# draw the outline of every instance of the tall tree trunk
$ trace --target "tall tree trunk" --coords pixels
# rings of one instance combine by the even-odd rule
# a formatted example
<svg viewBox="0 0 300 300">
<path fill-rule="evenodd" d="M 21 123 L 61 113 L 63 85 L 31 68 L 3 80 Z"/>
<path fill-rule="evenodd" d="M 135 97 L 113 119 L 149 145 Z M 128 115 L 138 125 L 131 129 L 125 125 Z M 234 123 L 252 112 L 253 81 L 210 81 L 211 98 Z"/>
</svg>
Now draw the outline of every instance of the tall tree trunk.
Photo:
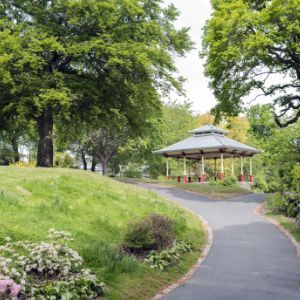
<svg viewBox="0 0 300 300">
<path fill-rule="evenodd" d="M 108 165 L 108 159 L 101 159 L 102 171 L 102 175 L 107 175 Z"/>
<path fill-rule="evenodd" d="M 84 150 L 81 150 L 81 157 L 83 165 L 84 170 L 87 170 L 87 163 Z"/>
<path fill-rule="evenodd" d="M 37 120 L 39 132 L 39 139 L 37 157 L 37 167 L 53 167 L 53 111 L 52 109 L 49 105 L 48 107 L 44 109 L 42 113 L 38 118 Z"/>
<path fill-rule="evenodd" d="M 93 155 L 92 160 L 91 171 L 94 172 L 95 172 L 95 170 L 97 163 L 95 158 Z"/>
<path fill-rule="evenodd" d="M 12 137 L 11 139 L 11 143 L 14 154 L 14 162 L 16 163 L 20 161 L 20 157 L 18 149 L 18 141 L 16 137 Z"/>
</svg>

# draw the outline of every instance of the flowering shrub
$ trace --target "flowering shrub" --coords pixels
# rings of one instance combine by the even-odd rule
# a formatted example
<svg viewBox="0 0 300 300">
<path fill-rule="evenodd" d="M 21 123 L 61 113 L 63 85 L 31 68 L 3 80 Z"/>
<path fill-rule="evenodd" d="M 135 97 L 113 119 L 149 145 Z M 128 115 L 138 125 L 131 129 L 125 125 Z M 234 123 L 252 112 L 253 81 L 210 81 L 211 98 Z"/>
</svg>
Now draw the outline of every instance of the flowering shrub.
<svg viewBox="0 0 300 300">
<path fill-rule="evenodd" d="M 35 299 L 54 299 L 69 298 L 76 299 L 80 298 L 91 299 L 97 299 L 102 295 L 104 286 L 90 270 L 81 268 L 83 260 L 80 255 L 65 243 L 72 240 L 70 234 L 62 231 L 56 231 L 52 228 L 49 232 L 49 238 L 52 239 L 52 243 L 47 243 L 43 242 L 37 243 L 32 243 L 28 241 L 22 242 L 23 241 L 12 242 L 10 238 L 6 238 L 6 244 L 0 247 L 0 299 L 5 298 L 8 294 L 11 299 L 19 297 Z"/>
<path fill-rule="evenodd" d="M 17 296 L 20 294 L 21 290 L 21 285 L 17 284 L 12 280 L 8 279 L 0 280 L 0 298 L 6 298 L 17 299 Z"/>
<path fill-rule="evenodd" d="M 151 252 L 145 261 L 149 264 L 151 268 L 158 268 L 162 270 L 169 266 L 175 265 L 183 254 L 192 251 L 192 246 L 182 241 L 176 241 L 171 248 L 168 249 L 160 252 L 154 251 Z"/>
</svg>

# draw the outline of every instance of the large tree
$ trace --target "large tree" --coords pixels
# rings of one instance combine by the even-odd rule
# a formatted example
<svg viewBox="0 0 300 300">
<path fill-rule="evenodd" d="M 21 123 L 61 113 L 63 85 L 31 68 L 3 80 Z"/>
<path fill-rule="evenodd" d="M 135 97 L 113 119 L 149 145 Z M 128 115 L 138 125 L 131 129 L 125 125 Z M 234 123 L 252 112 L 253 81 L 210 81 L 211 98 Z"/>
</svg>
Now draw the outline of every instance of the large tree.
<svg viewBox="0 0 300 300">
<path fill-rule="evenodd" d="M 38 125 L 39 139 L 37 158 L 37 166 L 49 167 L 53 165 L 53 126 L 61 120 L 71 120 L 79 115 L 88 116 L 88 111 L 99 113 L 99 117 L 107 114 L 113 109 L 123 112 L 131 125 L 138 126 L 139 122 L 148 121 L 143 116 L 144 110 L 154 110 L 160 107 L 159 92 L 174 88 L 180 89 L 180 85 L 174 76 L 175 69 L 172 54 L 184 55 L 192 46 L 188 36 L 188 29 L 175 29 L 174 22 L 179 14 L 173 5 L 163 8 L 161 0 L 135 0 L 131 1 L 119 0 L 81 0 L 77 1 L 65 0 L 40 1 L 18 0 L 2 0 L 0 6 L 0 13 L 9 25 L 10 29 L 0 28 L 0 33 L 7 31 L 7 39 L 9 39 L 9 33 L 13 32 L 18 45 L 17 50 L 12 47 L 0 54 L 9 60 L 9 78 L 14 89 L 8 89 L 13 95 L 4 98 L 0 96 L 0 109 L 5 110 L 9 107 L 15 107 L 17 112 L 29 119 L 34 119 Z"/>
<path fill-rule="evenodd" d="M 219 118 L 223 115 L 236 115 L 243 109 L 243 99 L 255 90 L 257 96 L 260 93 L 273 99 L 275 120 L 279 126 L 284 127 L 296 122 L 300 117 L 300 0 L 272 0 L 264 1 L 242 0 L 212 0 L 213 10 L 212 17 L 205 26 L 202 55 L 206 58 L 205 70 L 207 75 L 211 79 L 210 84 L 218 101 L 215 111 Z"/>
</svg>

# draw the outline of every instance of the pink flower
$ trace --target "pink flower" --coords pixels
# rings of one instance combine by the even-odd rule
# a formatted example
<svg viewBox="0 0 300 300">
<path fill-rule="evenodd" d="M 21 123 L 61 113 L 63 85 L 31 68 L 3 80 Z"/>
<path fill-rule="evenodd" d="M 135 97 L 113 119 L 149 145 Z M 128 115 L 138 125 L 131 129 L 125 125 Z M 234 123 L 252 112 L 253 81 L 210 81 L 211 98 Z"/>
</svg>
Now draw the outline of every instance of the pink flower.
<svg viewBox="0 0 300 300">
<path fill-rule="evenodd" d="M 0 280 L 0 297 L 3 296 L 7 296 L 7 295 L 11 297 L 12 300 L 17 299 L 17 297 L 19 294 L 21 290 L 21 285 L 18 284 L 13 281 L 14 280 L 8 279 L 3 279 L 5 280 Z"/>
</svg>

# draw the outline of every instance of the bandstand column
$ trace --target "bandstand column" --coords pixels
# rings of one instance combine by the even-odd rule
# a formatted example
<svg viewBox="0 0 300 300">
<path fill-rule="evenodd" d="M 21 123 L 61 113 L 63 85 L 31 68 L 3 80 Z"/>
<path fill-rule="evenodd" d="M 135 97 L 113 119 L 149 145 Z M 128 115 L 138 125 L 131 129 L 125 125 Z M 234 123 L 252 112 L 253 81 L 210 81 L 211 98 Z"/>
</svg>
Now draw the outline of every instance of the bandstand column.
<svg viewBox="0 0 300 300">
<path fill-rule="evenodd" d="M 169 180 L 169 161 L 167 157 L 166 160 L 166 179 Z"/>
<path fill-rule="evenodd" d="M 250 177 L 249 175 L 250 179 L 249 177 L 251 183 L 253 183 L 254 179 L 253 177 L 252 166 L 252 156 L 250 156 L 249 166 L 250 172 Z"/>
<path fill-rule="evenodd" d="M 223 180 L 224 178 L 224 161 L 223 152 L 221 152 L 221 168 L 220 179 Z"/>
<path fill-rule="evenodd" d="M 201 182 L 205 182 L 206 181 L 205 170 L 205 163 L 204 154 L 202 154 L 201 157 L 201 168 L 202 166 L 201 171 Z"/>
<path fill-rule="evenodd" d="M 244 178 L 243 165 L 243 158 L 241 155 L 240 160 L 240 168 L 241 166 L 240 175 L 240 182 L 244 182 Z"/>
<path fill-rule="evenodd" d="M 188 163 L 188 182 L 191 183 L 191 162 L 189 158 Z"/>
<path fill-rule="evenodd" d="M 178 157 L 177 169 L 177 173 L 178 171 L 177 176 L 177 181 L 179 184 L 181 180 L 180 171 L 180 160 Z"/>
<path fill-rule="evenodd" d="M 183 182 L 186 183 L 188 182 L 187 174 L 186 169 L 186 158 L 184 155 L 184 167 L 183 178 Z"/>
</svg>

